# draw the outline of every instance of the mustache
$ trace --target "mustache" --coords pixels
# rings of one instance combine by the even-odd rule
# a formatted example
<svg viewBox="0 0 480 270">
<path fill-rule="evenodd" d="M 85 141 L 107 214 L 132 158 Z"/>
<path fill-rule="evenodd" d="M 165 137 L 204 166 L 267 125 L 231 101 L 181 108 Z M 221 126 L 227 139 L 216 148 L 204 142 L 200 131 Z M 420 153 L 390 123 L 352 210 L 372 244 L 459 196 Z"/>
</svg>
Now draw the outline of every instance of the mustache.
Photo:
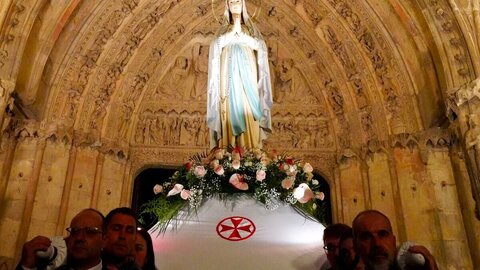
<svg viewBox="0 0 480 270">
<path fill-rule="evenodd" d="M 374 247 L 371 251 L 369 255 L 369 257 L 382 256 L 388 257 L 389 255 L 387 250 L 382 247 Z"/>
</svg>

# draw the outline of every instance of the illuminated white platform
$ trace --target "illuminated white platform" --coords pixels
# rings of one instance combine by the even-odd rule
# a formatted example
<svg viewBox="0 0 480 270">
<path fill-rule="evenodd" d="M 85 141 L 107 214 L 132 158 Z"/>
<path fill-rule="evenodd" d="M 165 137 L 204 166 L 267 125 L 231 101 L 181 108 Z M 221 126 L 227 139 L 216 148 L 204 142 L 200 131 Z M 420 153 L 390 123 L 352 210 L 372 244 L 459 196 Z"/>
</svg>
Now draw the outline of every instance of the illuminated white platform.
<svg viewBox="0 0 480 270">
<path fill-rule="evenodd" d="M 318 269 L 326 260 L 322 241 L 324 226 L 318 222 L 305 218 L 289 205 L 282 205 L 275 210 L 269 210 L 262 204 L 247 196 L 242 196 L 231 201 L 222 201 L 217 198 L 211 198 L 194 214 L 187 218 L 178 218 L 175 222 L 177 227 L 170 225 L 165 234 L 151 233 L 154 245 L 156 260 L 156 264 L 159 269 L 203 269 L 207 270 L 224 269 L 273 269 L 278 270 L 299 269 L 303 270 Z"/>
</svg>

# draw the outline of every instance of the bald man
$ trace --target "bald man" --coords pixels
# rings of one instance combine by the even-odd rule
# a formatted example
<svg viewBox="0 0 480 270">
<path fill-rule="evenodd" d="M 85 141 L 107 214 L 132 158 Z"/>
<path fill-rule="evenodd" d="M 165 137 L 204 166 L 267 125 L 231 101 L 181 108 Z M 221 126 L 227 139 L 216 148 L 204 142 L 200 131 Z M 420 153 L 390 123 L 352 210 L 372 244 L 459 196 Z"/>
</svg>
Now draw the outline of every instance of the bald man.
<svg viewBox="0 0 480 270">
<path fill-rule="evenodd" d="M 104 233 L 104 216 L 98 211 L 94 209 L 84 209 L 77 214 L 72 220 L 67 230 L 69 234 L 65 239 L 67 250 L 67 261 L 65 265 L 61 266 L 56 269 L 91 270 L 98 270 L 102 269 L 101 251 L 102 251 L 104 244 L 103 231 Z M 37 251 L 45 251 L 50 247 L 51 243 L 50 239 L 44 236 L 37 236 L 23 245 L 22 256 L 19 265 L 16 269 L 35 269 L 42 267 L 37 255 Z"/>
<path fill-rule="evenodd" d="M 358 214 L 353 221 L 353 225 L 354 243 L 356 251 L 364 262 L 366 270 L 391 270 L 398 269 L 396 262 L 397 247 L 396 246 L 396 238 L 393 232 L 390 220 L 382 213 L 376 210 L 367 210 Z M 408 251 L 412 253 L 417 253 L 422 255 L 425 259 L 425 265 L 417 269 L 433 270 L 437 270 L 438 268 L 434 258 L 428 250 L 422 246 L 411 246 Z"/>
</svg>

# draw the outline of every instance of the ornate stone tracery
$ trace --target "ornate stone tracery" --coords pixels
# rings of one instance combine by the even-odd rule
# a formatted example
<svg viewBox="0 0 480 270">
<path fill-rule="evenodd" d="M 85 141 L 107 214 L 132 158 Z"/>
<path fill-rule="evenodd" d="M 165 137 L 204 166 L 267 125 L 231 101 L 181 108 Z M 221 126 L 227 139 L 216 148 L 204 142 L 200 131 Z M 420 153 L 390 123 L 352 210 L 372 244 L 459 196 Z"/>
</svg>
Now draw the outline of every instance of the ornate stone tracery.
<svg viewBox="0 0 480 270">
<path fill-rule="evenodd" d="M 400 241 L 419 234 L 411 231 L 406 218 L 426 213 L 432 232 L 423 239 L 436 250 L 444 250 L 451 242 L 464 249 L 468 241 L 473 261 L 480 261 L 480 244 L 455 232 L 474 231 L 478 228 L 467 213 L 474 212 L 468 201 L 471 189 L 478 205 L 480 195 L 478 178 L 479 158 L 480 93 L 478 80 L 471 80 L 476 75 L 473 49 L 478 48 L 461 25 L 471 23 L 470 17 L 461 17 L 455 8 L 457 0 L 421 0 L 406 4 L 402 1 L 291 0 L 287 1 L 264 0 L 256 19 L 268 47 L 274 88 L 273 135 L 265 144 L 268 150 L 284 151 L 310 162 L 330 183 L 336 221 L 349 222 L 354 213 L 365 208 L 379 208 L 393 217 Z M 0 234 L 7 228 L 26 228 L 31 217 L 35 229 L 38 225 L 39 196 L 27 192 L 30 183 L 44 189 L 54 182 L 59 188 L 51 193 L 60 198 L 71 198 L 65 205 L 55 206 L 59 214 L 48 221 L 58 227 L 51 233 L 61 233 L 73 210 L 86 206 L 108 207 L 119 204 L 128 205 L 132 183 L 139 170 L 151 166 L 175 166 L 186 161 L 193 154 L 208 149 L 205 109 L 209 43 L 218 26 L 208 2 L 197 0 L 171 0 L 167 1 L 129 0 L 96 1 L 94 7 L 87 9 L 85 0 L 72 10 L 60 10 L 51 21 L 42 17 L 48 1 L 24 0 L 7 2 L 8 8 L 0 10 L 0 49 L 0 104 L 2 135 L 0 153 L 0 182 L 0 202 L 14 194 L 19 206 L 6 214 L 25 213 L 20 219 L 0 220 Z M 451 123 L 437 117 L 442 109 L 423 103 L 419 95 L 434 92 L 439 101 L 445 96 Z M 443 264 L 453 269 L 469 269 L 470 254 L 460 261 L 456 255 L 446 254 Z M 31 36 L 36 34 L 45 44 L 40 56 L 26 44 Z M 25 89 L 36 95 L 31 104 L 18 95 L 21 85 L 31 85 L 39 89 Z M 0 265 L 8 258 L 7 267 L 17 255 L 3 249 L 0 243 Z M 449 222 L 466 225 L 452 233 L 442 221 L 447 214 Z M 19 247 L 27 238 L 26 233 L 6 239 Z M 51 34 L 35 33 L 39 28 L 29 26 L 44 25 L 46 29 L 51 22 Z M 28 59 L 42 59 L 43 63 L 21 68 Z M 23 77 L 30 74 L 41 74 L 36 84 Z M 430 121 L 425 120 L 424 111 L 436 112 Z M 261 1 L 248 1 L 249 9 L 254 10 Z M 438 237 L 451 238 L 448 243 L 438 241 Z M 410 208 L 410 202 L 419 206 L 421 210 Z M 433 221 L 439 221 L 441 225 L 432 228 Z"/>
</svg>

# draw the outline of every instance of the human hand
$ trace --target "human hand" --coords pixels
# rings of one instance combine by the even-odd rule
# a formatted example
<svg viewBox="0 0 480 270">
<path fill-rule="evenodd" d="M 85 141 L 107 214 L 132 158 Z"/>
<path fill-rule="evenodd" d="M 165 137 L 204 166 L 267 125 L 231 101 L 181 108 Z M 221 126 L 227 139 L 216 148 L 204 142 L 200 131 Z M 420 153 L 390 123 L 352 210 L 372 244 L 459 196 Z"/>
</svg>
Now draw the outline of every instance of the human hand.
<svg viewBox="0 0 480 270">
<path fill-rule="evenodd" d="M 37 259 L 36 252 L 39 251 L 45 251 L 49 248 L 51 244 L 51 240 L 49 238 L 42 236 L 37 236 L 31 240 L 27 242 L 23 245 L 21 261 L 20 259 L 20 265 L 25 267 L 28 268 L 35 268 L 37 263 Z"/>
<path fill-rule="evenodd" d="M 419 245 L 414 245 L 409 248 L 408 251 L 412 253 L 421 254 L 425 259 L 425 269 L 432 270 L 438 270 L 438 267 L 436 263 L 435 259 L 428 249 L 426 247 Z"/>
</svg>

